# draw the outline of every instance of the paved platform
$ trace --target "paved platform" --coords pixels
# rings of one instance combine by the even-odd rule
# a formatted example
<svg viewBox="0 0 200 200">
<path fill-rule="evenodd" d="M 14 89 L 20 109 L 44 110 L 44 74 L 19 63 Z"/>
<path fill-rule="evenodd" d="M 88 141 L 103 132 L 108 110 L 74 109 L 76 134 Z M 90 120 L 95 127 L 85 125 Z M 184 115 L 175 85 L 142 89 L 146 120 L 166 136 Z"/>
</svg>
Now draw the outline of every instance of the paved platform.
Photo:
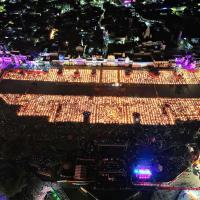
<svg viewBox="0 0 200 200">
<path fill-rule="evenodd" d="M 95 96 L 115 96 L 119 97 L 121 96 L 126 97 L 124 96 L 131 97 L 141 97 L 154 98 L 158 97 L 181 98 L 200 98 L 200 93 L 199 91 L 200 85 L 158 85 L 150 84 L 146 85 L 140 84 L 128 84 L 130 85 L 125 84 L 117 87 L 110 84 L 93 84 L 95 83 L 90 84 L 70 83 L 56 82 L 58 83 L 52 82 L 35 81 L 9 80 L 2 80 L 0 83 L 0 93 L 7 94 L 5 93 L 12 94 L 38 94 L 61 95 L 72 95 Z"/>
</svg>

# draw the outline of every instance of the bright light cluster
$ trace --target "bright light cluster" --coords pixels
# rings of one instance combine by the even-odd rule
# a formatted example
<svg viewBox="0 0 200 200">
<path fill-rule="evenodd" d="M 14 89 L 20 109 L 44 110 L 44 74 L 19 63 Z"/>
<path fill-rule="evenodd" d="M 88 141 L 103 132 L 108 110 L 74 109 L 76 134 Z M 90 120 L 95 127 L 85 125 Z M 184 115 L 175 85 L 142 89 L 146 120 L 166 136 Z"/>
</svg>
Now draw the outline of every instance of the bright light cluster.
<svg viewBox="0 0 200 200">
<path fill-rule="evenodd" d="M 74 75 L 75 69 L 64 69 L 62 74 L 58 74 L 58 69 L 51 69 L 46 73 L 40 73 L 40 74 L 32 72 L 33 73 L 26 73 L 22 74 L 15 72 L 8 72 L 4 74 L 3 78 L 6 79 L 20 80 L 43 81 L 65 82 L 84 83 L 114 83 L 141 84 L 200 84 L 200 70 L 198 70 L 194 73 L 186 70 L 179 70 L 174 76 L 174 71 L 170 70 L 160 70 L 160 76 L 153 76 L 146 70 L 134 70 L 128 77 L 125 73 L 125 70 L 104 70 L 96 69 L 96 75 L 92 75 L 92 69 L 79 69 L 80 77 L 75 77 Z M 102 72 L 102 77 L 101 75 Z"/>
<path fill-rule="evenodd" d="M 170 70 L 160 70 L 160 72 L 159 76 L 152 76 L 148 71 L 144 70 L 140 70 L 134 71 L 128 76 L 126 76 L 124 71 L 120 70 L 120 82 L 125 83 L 147 84 L 191 84 L 200 84 L 200 71 L 198 70 L 197 72 L 193 73 L 186 70 L 179 70 L 177 73 L 177 75 L 174 75 L 174 71 Z"/>
<path fill-rule="evenodd" d="M 102 83 L 113 83 L 118 82 L 118 70 L 103 70 L 102 75 Z"/>
<path fill-rule="evenodd" d="M 141 124 L 152 125 L 156 125 L 160 124 L 162 125 L 175 124 L 176 119 L 184 121 L 191 120 L 200 120 L 200 99 L 182 99 L 160 98 L 143 98 L 121 97 L 99 97 L 77 96 L 46 95 L 20 94 L 0 94 L 0 97 L 6 101 L 6 103 L 13 105 L 19 105 L 20 107 L 16 114 L 19 116 L 41 116 L 48 117 L 49 122 L 83 122 L 83 112 L 87 111 L 91 112 L 90 121 L 92 123 L 101 123 L 110 124 L 114 123 L 121 124 L 133 124 L 133 118 L 132 114 L 135 112 L 140 113 Z"/>
<path fill-rule="evenodd" d="M 142 166 L 138 166 L 138 167 L 134 169 L 134 173 L 136 177 L 140 180 L 147 180 L 151 178 L 152 174 L 152 173 L 149 167 Z"/>
<path fill-rule="evenodd" d="M 49 72 L 45 73 L 26 73 L 22 75 L 22 74 L 14 72 L 8 72 L 4 74 L 3 79 L 22 80 L 40 81 L 44 81 L 63 82 L 88 83 L 95 83 L 100 82 L 100 71 L 98 70 L 96 71 L 96 75 L 91 75 L 92 70 L 88 69 L 83 69 L 79 70 L 80 74 L 80 77 L 75 77 L 74 72 L 77 70 L 73 69 L 67 69 L 63 70 L 62 74 L 58 74 L 58 69 L 49 69 Z"/>
</svg>

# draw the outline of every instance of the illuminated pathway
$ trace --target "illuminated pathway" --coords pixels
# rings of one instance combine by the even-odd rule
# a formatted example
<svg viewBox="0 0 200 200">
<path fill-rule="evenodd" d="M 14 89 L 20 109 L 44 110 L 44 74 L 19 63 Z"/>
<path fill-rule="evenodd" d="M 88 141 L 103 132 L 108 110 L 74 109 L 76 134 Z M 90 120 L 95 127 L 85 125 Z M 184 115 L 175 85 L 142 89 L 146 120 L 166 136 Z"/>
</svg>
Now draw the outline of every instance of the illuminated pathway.
<svg viewBox="0 0 200 200">
<path fill-rule="evenodd" d="M 122 97 L 120 96 L 129 97 L 146 97 L 154 98 L 159 97 L 182 98 L 200 98 L 200 94 L 199 89 L 200 85 L 163 85 L 145 84 L 123 85 L 119 87 L 113 86 L 111 83 L 106 85 L 94 84 L 67 83 L 59 82 L 36 81 L 12 80 L 2 80 L 0 83 L 0 93 L 7 94 L 25 94 L 23 93 L 32 94 L 36 94 L 59 95 L 71 95 L 94 96 L 111 96 Z"/>
</svg>

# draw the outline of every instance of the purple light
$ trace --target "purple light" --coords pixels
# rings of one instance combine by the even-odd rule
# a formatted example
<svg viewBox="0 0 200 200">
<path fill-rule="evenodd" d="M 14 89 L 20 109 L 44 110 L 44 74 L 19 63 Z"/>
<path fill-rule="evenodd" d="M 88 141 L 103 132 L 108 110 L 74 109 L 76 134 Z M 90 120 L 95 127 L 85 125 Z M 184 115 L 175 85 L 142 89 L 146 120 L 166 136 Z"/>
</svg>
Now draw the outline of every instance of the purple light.
<svg viewBox="0 0 200 200">
<path fill-rule="evenodd" d="M 21 63 L 25 62 L 27 61 L 27 57 L 22 55 L 16 55 L 12 54 L 6 55 L 2 54 L 1 56 L 0 54 L 0 69 L 4 69 L 8 67 L 9 65 L 13 65 L 13 68 L 17 68 L 20 67 Z"/>
<path fill-rule="evenodd" d="M 77 58 L 75 59 L 71 59 L 72 62 L 76 64 L 74 65 L 85 65 L 85 60 L 81 58 Z"/>
<path fill-rule="evenodd" d="M 0 195 L 0 200 L 9 200 L 6 198 L 7 197 L 1 194 Z"/>
<path fill-rule="evenodd" d="M 138 166 L 134 169 L 134 173 L 137 179 L 138 178 L 140 180 L 146 180 L 151 178 L 152 174 L 150 167 L 144 166 Z"/>
<path fill-rule="evenodd" d="M 196 63 L 193 59 L 191 55 L 187 55 L 184 57 L 180 57 L 175 59 L 176 65 L 176 66 L 186 69 L 191 70 L 196 68 Z"/>
<path fill-rule="evenodd" d="M 135 0 L 124 0 L 125 5 L 127 3 L 131 3 L 137 1 Z"/>
<path fill-rule="evenodd" d="M 131 6 L 132 3 L 137 1 L 135 0 L 124 0 L 123 2 L 125 6 Z"/>
</svg>

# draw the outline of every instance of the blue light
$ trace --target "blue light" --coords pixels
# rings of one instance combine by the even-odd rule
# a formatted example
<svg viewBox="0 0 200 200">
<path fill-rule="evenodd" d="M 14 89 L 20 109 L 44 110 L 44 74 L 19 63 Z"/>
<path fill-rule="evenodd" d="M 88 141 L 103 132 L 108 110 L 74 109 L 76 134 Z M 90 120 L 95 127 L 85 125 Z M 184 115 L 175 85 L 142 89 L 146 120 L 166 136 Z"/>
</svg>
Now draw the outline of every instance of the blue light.
<svg viewBox="0 0 200 200">
<path fill-rule="evenodd" d="M 136 174 L 143 175 L 152 175 L 151 171 L 149 170 L 151 169 L 134 169 L 134 173 Z"/>
<path fill-rule="evenodd" d="M 137 166 L 133 171 L 136 177 L 137 178 L 141 180 L 148 179 L 150 179 L 152 175 L 152 173 L 150 167 L 146 166 Z"/>
<path fill-rule="evenodd" d="M 151 171 L 148 169 L 140 169 L 139 172 L 139 174 L 144 175 L 152 175 Z"/>
<path fill-rule="evenodd" d="M 7 197 L 1 194 L 0 195 L 0 200 L 9 200 L 6 198 Z"/>
</svg>

